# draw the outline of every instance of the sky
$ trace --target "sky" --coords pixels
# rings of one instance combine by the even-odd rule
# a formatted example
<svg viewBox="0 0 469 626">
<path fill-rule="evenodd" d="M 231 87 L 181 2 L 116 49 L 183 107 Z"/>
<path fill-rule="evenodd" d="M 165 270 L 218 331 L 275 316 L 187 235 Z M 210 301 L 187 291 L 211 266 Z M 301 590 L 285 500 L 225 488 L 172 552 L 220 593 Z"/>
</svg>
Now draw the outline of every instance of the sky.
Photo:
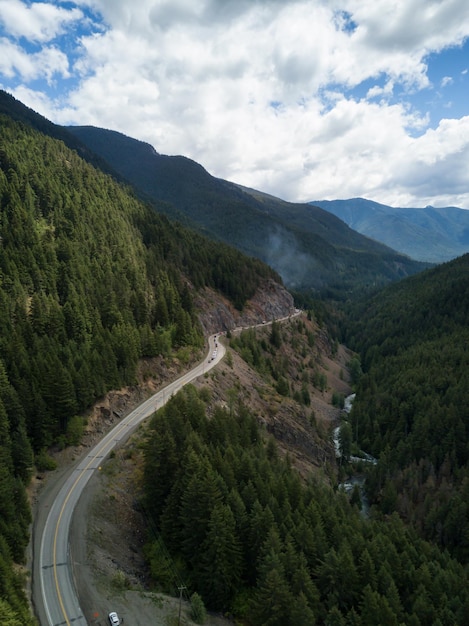
<svg viewBox="0 0 469 626">
<path fill-rule="evenodd" d="M 204 166 L 211 174 L 294 202 L 361 197 L 399 207 L 456 206 L 469 209 L 469 1 L 459 0 L 0 0 L 0 87 L 58 125 L 92 125 L 121 132 L 151 144 L 161 154 L 188 156 Z"/>
</svg>

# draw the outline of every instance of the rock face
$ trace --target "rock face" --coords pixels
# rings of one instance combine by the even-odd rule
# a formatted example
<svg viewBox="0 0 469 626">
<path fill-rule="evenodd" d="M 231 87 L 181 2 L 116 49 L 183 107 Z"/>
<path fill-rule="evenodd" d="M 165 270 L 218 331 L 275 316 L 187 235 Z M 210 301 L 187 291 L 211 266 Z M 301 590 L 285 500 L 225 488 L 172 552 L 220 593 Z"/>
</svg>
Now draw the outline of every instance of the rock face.
<svg viewBox="0 0 469 626">
<path fill-rule="evenodd" d="M 268 280 L 261 285 L 253 297 L 246 305 L 242 311 L 238 311 L 227 299 L 223 299 L 217 294 L 211 290 L 207 289 L 197 295 L 195 302 L 197 308 L 200 312 L 199 317 L 204 333 L 208 335 L 217 332 L 229 330 L 242 326 L 250 326 L 274 319 L 285 317 L 291 314 L 294 310 L 293 296 L 281 285 L 272 280 Z"/>
</svg>

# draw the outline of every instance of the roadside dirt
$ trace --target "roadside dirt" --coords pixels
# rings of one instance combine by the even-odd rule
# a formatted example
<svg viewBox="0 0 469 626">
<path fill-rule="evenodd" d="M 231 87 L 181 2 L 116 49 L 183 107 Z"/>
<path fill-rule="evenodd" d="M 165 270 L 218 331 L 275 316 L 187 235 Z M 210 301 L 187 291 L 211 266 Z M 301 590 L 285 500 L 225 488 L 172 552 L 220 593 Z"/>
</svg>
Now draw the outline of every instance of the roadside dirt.
<svg viewBox="0 0 469 626">
<path fill-rule="evenodd" d="M 104 463 L 102 472 L 94 476 L 81 499 L 74 517 L 71 540 L 75 576 L 82 608 L 88 624 L 105 625 L 108 611 L 115 610 L 124 623 L 136 626 L 175 626 L 179 624 L 189 626 L 194 623 L 189 619 L 190 607 L 186 591 L 182 590 L 181 598 L 168 596 L 151 591 L 151 583 L 144 560 L 143 551 L 148 531 L 148 524 L 137 505 L 140 487 L 139 474 L 142 464 L 141 446 L 146 428 L 142 427 L 130 440 Z M 209 626 L 228 626 L 232 622 L 215 615 L 209 615 L 205 623 Z M 87 520 L 85 525 L 78 520 Z"/>
<path fill-rule="evenodd" d="M 116 611 L 126 624 L 137 626 L 167 626 L 192 625 L 186 591 L 182 589 L 180 597 L 171 598 L 151 591 L 151 582 L 145 563 L 143 552 L 149 525 L 138 506 L 143 459 L 142 444 L 145 438 L 144 424 L 104 462 L 102 470 L 91 479 L 76 509 L 71 537 L 71 552 L 80 602 L 87 624 L 105 626 L 110 610 Z M 342 346 L 334 350 L 324 332 L 305 319 L 305 323 L 315 334 L 314 347 L 290 346 L 290 336 L 293 332 L 292 322 L 282 325 L 286 357 L 291 365 L 291 388 L 299 388 L 298 371 L 313 359 L 317 370 L 321 372 L 327 382 L 322 392 L 310 386 L 311 404 L 303 407 L 289 397 L 279 396 L 263 377 L 245 363 L 234 350 L 229 349 L 230 356 L 209 373 L 197 380 L 195 386 L 208 388 L 210 399 L 208 410 L 220 404 L 227 406 L 230 396 L 229 391 L 235 389 L 269 433 L 275 437 L 282 452 L 289 455 L 301 474 L 307 475 L 327 465 L 332 473 L 335 467 L 334 451 L 328 434 L 339 416 L 339 410 L 330 404 L 333 391 L 346 395 L 351 392 L 345 368 L 351 354 Z M 105 431 L 147 397 L 172 380 L 190 364 L 176 361 L 169 364 L 160 359 L 142 364 L 139 376 L 140 383 L 134 387 L 109 394 L 89 413 L 87 432 L 80 449 L 69 449 L 56 455 L 59 463 L 63 467 L 82 454 Z M 232 626 L 233 622 L 221 615 L 209 615 L 205 623 L 209 626 Z M 259 340 L 267 338 L 270 331 L 267 327 L 258 330 Z"/>
</svg>

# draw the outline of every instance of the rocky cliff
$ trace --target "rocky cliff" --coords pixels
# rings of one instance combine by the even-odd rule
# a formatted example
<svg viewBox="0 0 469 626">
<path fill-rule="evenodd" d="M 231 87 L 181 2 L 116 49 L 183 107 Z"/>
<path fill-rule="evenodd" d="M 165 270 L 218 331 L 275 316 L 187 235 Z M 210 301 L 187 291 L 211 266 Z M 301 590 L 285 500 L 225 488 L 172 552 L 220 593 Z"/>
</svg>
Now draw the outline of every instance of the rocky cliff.
<svg viewBox="0 0 469 626">
<path fill-rule="evenodd" d="M 268 280 L 263 283 L 241 312 L 236 309 L 228 300 L 222 298 L 212 290 L 206 289 L 196 295 L 195 302 L 196 307 L 199 312 L 199 318 L 205 334 L 209 335 L 216 332 L 230 330 L 236 327 L 260 324 L 264 321 L 268 321 L 289 316 L 294 310 L 293 296 L 281 285 L 272 280 Z"/>
</svg>

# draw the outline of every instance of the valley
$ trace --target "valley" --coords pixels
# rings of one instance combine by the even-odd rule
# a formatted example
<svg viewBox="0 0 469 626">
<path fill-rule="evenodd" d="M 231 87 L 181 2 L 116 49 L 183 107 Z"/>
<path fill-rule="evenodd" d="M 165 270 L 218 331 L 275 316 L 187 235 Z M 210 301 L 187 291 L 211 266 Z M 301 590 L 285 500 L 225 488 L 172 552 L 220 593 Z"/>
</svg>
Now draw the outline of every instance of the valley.
<svg viewBox="0 0 469 626">
<path fill-rule="evenodd" d="M 5 626 L 38 626 L 30 603 L 31 568 L 33 597 L 40 592 L 38 568 L 53 591 L 71 554 L 83 608 L 52 617 L 38 609 L 40 625 L 80 620 L 103 625 L 110 610 L 171 626 L 178 620 L 180 589 L 192 597 L 194 622 L 208 609 L 212 621 L 224 615 L 244 626 L 261 626 L 465 624 L 469 610 L 469 423 L 466 415 L 469 363 L 469 254 L 436 266 L 416 261 L 358 233 L 323 208 L 291 203 L 215 178 L 190 159 L 159 155 L 152 147 L 112 131 L 83 127 L 74 136 L 0 91 L 0 611 Z M 72 550 L 51 520 L 49 541 L 31 546 L 30 537 L 53 515 L 54 487 L 68 473 L 72 486 L 58 512 L 66 527 L 75 485 L 90 478 L 72 525 Z M 158 411 L 137 428 L 132 411 L 156 392 Z M 165 386 L 176 391 L 178 377 L 198 366 L 198 378 L 167 398 Z M 363 492 L 344 493 L 338 486 L 359 474 Z M 132 438 L 113 449 L 120 428 L 133 429 Z M 341 459 L 335 455 L 333 429 L 340 428 Z M 341 407 L 352 392 L 356 396 L 346 420 Z M 360 461 L 361 449 L 377 462 Z M 216 333 L 217 341 L 208 348 L 205 338 Z M 93 447 L 104 436 L 103 449 Z M 367 516 L 359 507 L 366 500 Z"/>
<path fill-rule="evenodd" d="M 141 426 L 129 440 L 122 442 L 107 460 L 99 456 L 99 471 L 90 473 L 85 489 L 76 506 L 73 517 L 70 547 L 75 581 L 84 617 L 69 614 L 70 621 L 79 623 L 102 624 L 107 607 L 111 607 L 122 616 L 126 615 L 135 624 L 165 624 L 178 608 L 178 602 L 168 596 L 152 592 L 143 553 L 144 538 L 148 530 L 148 520 L 143 516 L 137 504 L 141 487 L 139 480 L 142 460 L 141 447 L 145 437 L 145 427 Z M 235 353 L 231 351 L 230 365 L 221 360 L 224 350 L 219 352 L 215 363 L 204 363 L 205 372 L 195 380 L 195 386 L 210 391 L 213 405 L 229 403 L 230 390 L 237 388 L 262 421 L 264 427 L 275 436 L 283 453 L 289 455 L 297 468 L 305 477 L 327 463 L 333 465 L 329 432 L 332 424 L 338 420 L 338 410 L 330 405 L 332 391 L 345 393 L 349 388 L 343 377 L 349 355 L 342 347 L 334 358 L 327 341 L 318 348 L 317 358 L 327 379 L 324 391 L 313 395 L 311 405 L 325 437 L 321 444 L 301 425 L 303 409 L 294 403 L 282 403 L 275 411 L 274 422 L 262 417 L 273 412 L 272 403 L 268 398 L 272 393 L 265 381 Z M 109 396 L 108 410 L 104 413 L 99 405 L 95 408 L 85 440 L 90 443 L 99 436 L 111 416 L 122 415 L 122 395 L 114 393 Z M 36 511 L 50 508 L 49 493 L 56 492 L 53 475 L 45 478 L 49 486 L 38 493 Z M 82 452 L 69 450 L 58 457 L 63 473 L 70 462 L 70 454 L 82 456 Z M 271 322 L 259 324 L 255 331 L 259 341 L 269 336 Z M 282 321 L 288 326 L 295 326 L 298 312 Z M 161 392 L 152 399 L 152 405 L 160 407 L 163 397 Z M 215 626 L 223 623 L 221 617 L 212 617 L 207 623 Z M 142 381 L 139 396 L 151 381 Z M 171 387 L 166 387 L 166 399 L 171 396 Z M 93 451 L 86 451 L 86 460 L 92 457 Z M 119 431 L 126 425 L 118 419 Z M 126 414 L 133 404 L 129 397 Z M 185 613 L 189 609 L 184 601 Z M 35 529 L 41 528 L 38 521 Z M 103 422 L 104 415 L 110 416 Z M 319 338 L 321 333 L 315 328 Z"/>
</svg>

